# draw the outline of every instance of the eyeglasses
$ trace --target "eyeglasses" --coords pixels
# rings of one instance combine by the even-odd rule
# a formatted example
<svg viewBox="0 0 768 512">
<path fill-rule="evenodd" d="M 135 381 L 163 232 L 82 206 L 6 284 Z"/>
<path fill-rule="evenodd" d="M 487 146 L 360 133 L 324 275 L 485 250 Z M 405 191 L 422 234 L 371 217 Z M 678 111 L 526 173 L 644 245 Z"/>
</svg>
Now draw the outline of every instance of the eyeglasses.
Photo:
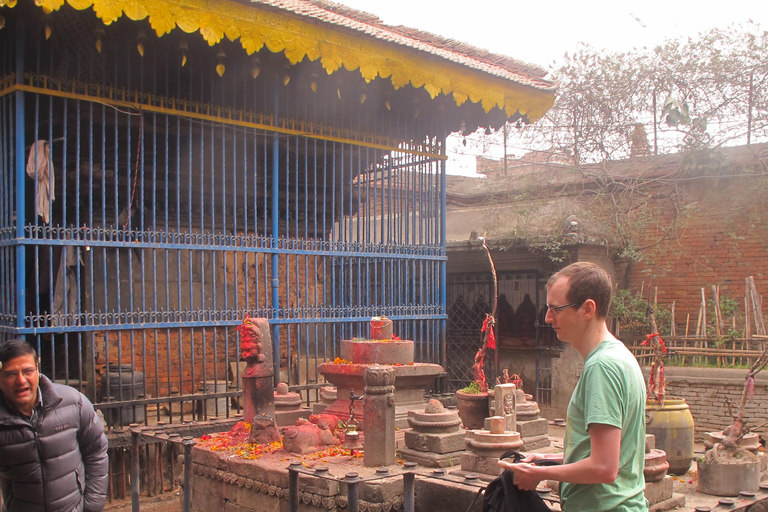
<svg viewBox="0 0 768 512">
<path fill-rule="evenodd" d="M 1 371 L 0 375 L 4 381 L 12 381 L 18 378 L 19 373 L 26 379 L 33 377 L 37 371 L 36 366 L 31 368 L 25 368 L 20 370 L 14 371 Z"/>
<path fill-rule="evenodd" d="M 561 311 L 567 308 L 572 307 L 577 309 L 586 301 L 581 301 L 559 306 L 554 306 L 547 304 L 546 305 L 549 311 L 553 313 L 553 315 L 557 315 Z"/>
</svg>

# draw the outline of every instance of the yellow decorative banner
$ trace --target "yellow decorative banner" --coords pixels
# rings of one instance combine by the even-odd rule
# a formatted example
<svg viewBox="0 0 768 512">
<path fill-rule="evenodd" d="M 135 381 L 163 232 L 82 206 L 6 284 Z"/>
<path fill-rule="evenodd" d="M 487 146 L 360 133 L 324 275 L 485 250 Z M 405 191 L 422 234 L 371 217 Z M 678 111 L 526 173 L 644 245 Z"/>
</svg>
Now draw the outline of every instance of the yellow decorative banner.
<svg viewBox="0 0 768 512">
<path fill-rule="evenodd" d="M 388 41 L 379 40 L 342 32 L 332 24 L 306 21 L 294 15 L 261 9 L 259 4 L 246 5 L 225 0 L 34 0 L 47 13 L 59 10 L 65 1 L 74 8 L 81 10 L 92 6 L 96 15 L 105 25 L 109 25 L 124 15 L 133 20 L 147 19 L 159 38 L 177 27 L 186 33 L 199 32 L 212 47 L 225 37 L 233 41 L 238 40 L 249 55 L 266 46 L 272 52 L 282 52 L 293 65 L 306 58 L 312 61 L 319 59 L 328 75 L 342 68 L 358 71 L 368 83 L 377 77 L 389 78 L 396 89 L 409 84 L 426 90 L 432 98 L 441 93 L 452 96 L 458 106 L 468 100 L 481 104 L 486 113 L 496 108 L 503 109 L 509 118 L 518 113 L 525 115 L 531 123 L 541 117 L 554 103 L 554 88 L 543 82 L 539 88 L 518 83 L 511 77 L 505 78 L 482 72 L 454 62 Z M 0 6 L 14 7 L 18 0 L 0 0 Z"/>
</svg>

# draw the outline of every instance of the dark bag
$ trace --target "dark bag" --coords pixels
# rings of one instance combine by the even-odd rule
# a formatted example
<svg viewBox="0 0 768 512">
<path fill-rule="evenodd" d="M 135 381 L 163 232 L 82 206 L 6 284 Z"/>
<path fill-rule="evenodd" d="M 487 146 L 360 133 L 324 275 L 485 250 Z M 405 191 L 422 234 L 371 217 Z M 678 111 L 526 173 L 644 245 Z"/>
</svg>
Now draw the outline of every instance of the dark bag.
<svg viewBox="0 0 768 512">
<path fill-rule="evenodd" d="M 519 489 L 513 482 L 513 471 L 505 470 L 501 475 L 489 483 L 486 488 L 483 500 L 483 512 L 551 512 L 551 510 L 536 491 Z M 518 462 L 523 456 L 517 452 L 511 451 L 503 454 L 499 459 L 514 457 L 514 461 Z"/>
</svg>

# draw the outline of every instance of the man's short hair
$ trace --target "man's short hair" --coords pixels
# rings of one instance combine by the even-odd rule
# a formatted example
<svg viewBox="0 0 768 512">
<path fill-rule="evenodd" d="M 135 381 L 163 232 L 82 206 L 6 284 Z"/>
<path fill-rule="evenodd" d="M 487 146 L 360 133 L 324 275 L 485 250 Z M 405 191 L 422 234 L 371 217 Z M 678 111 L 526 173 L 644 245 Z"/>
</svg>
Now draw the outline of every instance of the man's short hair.
<svg viewBox="0 0 768 512">
<path fill-rule="evenodd" d="M 0 367 L 15 358 L 30 355 L 32 355 L 35 360 L 37 360 L 37 350 L 25 340 L 20 338 L 15 338 L 0 343 Z"/>
<path fill-rule="evenodd" d="M 607 272 L 597 265 L 589 262 L 576 262 L 564 268 L 552 275 L 547 284 L 548 289 L 558 278 L 568 278 L 570 286 L 567 297 L 568 303 L 582 303 L 588 299 L 592 299 L 596 305 L 596 313 L 599 318 L 607 318 L 612 300 L 613 288 L 611 280 Z"/>
</svg>

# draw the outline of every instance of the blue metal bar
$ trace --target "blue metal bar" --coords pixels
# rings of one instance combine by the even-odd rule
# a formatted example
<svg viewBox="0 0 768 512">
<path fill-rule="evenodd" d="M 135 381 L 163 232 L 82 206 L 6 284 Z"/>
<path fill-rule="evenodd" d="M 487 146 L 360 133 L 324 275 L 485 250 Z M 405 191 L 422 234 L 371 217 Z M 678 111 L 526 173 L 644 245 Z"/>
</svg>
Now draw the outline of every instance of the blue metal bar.
<svg viewBox="0 0 768 512">
<path fill-rule="evenodd" d="M 16 236 L 17 242 L 15 254 L 16 260 L 16 328 L 22 328 L 25 324 L 26 294 L 26 286 L 25 279 L 26 273 L 25 248 L 21 241 L 24 237 L 24 228 L 26 207 L 25 200 L 25 147 L 24 138 L 26 129 L 25 120 L 25 94 L 20 90 L 16 90 L 15 95 L 16 105 L 15 139 L 16 173 L 15 193 L 16 205 Z M 22 85 L 25 72 L 25 49 L 26 43 L 24 22 L 19 18 L 16 24 L 16 85 Z"/>
</svg>

